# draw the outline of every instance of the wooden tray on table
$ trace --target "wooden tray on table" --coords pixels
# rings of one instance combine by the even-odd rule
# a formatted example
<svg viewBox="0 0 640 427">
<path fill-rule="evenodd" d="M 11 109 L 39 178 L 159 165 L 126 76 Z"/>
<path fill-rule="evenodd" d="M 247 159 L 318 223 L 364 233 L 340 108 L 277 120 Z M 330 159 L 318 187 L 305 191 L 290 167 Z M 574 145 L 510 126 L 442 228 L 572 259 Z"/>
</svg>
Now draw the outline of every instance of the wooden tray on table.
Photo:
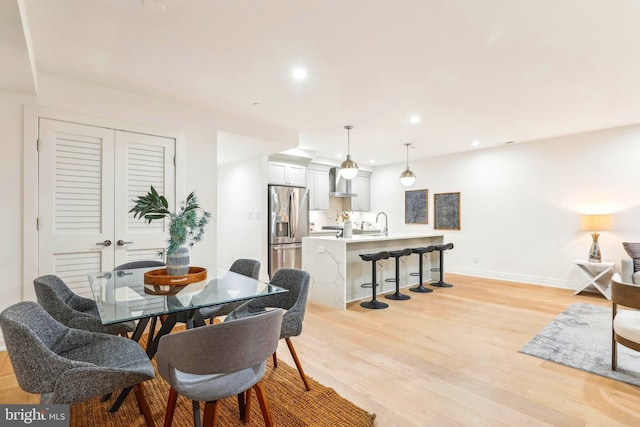
<svg viewBox="0 0 640 427">
<path fill-rule="evenodd" d="M 168 276 L 166 268 L 163 268 L 149 271 L 144 274 L 145 293 L 156 295 L 172 295 L 177 293 L 184 287 L 192 283 L 206 280 L 207 276 L 207 269 L 202 267 L 189 267 L 189 271 L 186 275 L 172 276 Z"/>
</svg>

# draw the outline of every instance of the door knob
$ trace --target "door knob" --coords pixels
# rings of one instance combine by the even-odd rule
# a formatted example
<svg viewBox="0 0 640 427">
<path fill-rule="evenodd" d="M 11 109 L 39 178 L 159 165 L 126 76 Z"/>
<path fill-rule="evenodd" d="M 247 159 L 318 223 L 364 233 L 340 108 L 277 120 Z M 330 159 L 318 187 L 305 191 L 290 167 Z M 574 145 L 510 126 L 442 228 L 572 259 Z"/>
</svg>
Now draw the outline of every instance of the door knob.
<svg viewBox="0 0 640 427">
<path fill-rule="evenodd" d="M 130 241 L 125 241 L 121 239 L 117 241 L 117 245 L 120 246 L 122 246 L 126 244 L 131 244 L 134 242 Z"/>
<path fill-rule="evenodd" d="M 110 246 L 112 244 L 111 240 L 104 240 L 106 241 L 96 243 L 96 245 L 102 245 L 106 247 Z"/>
</svg>

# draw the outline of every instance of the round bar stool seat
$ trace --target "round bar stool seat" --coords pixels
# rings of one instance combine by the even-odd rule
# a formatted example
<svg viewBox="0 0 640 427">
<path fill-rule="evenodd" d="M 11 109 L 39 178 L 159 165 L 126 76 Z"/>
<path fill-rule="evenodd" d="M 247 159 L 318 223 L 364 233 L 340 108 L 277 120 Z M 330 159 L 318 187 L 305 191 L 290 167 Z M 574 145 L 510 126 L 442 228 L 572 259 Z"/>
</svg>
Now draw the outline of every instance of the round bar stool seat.
<svg viewBox="0 0 640 427">
<path fill-rule="evenodd" d="M 389 256 L 395 258 L 395 277 L 393 278 L 386 279 L 385 282 L 395 282 L 395 291 L 393 294 L 389 294 L 385 295 L 385 298 L 393 300 L 407 300 L 411 298 L 409 295 L 401 294 L 399 289 L 400 277 L 399 266 L 401 257 L 411 255 L 412 251 L 409 247 L 405 249 L 389 251 Z"/>
<path fill-rule="evenodd" d="M 418 286 L 408 289 L 413 292 L 424 293 L 433 292 L 433 290 L 423 286 L 423 254 L 433 252 L 435 247 L 431 245 L 426 247 L 412 248 L 411 252 L 419 255 L 419 273 L 410 273 L 411 276 L 419 276 L 419 282 Z"/>
<path fill-rule="evenodd" d="M 439 251 L 439 269 L 437 269 L 439 271 L 439 281 L 437 282 L 431 283 L 431 286 L 445 288 L 453 287 L 453 285 L 443 281 L 444 276 L 443 257 L 444 251 L 451 249 L 454 247 L 453 243 L 447 243 L 449 244 L 435 245 L 434 248 L 437 251 Z M 432 271 L 437 270 L 432 268 Z"/>
<path fill-rule="evenodd" d="M 384 251 L 376 253 L 368 254 L 359 254 L 359 255 L 363 261 L 370 261 L 372 266 L 372 280 L 371 284 L 372 292 L 372 300 L 370 301 L 359 303 L 362 307 L 370 309 L 383 309 L 388 307 L 388 304 L 378 301 L 376 295 L 377 280 L 376 277 L 376 262 L 380 260 L 389 258 L 389 252 Z"/>
</svg>

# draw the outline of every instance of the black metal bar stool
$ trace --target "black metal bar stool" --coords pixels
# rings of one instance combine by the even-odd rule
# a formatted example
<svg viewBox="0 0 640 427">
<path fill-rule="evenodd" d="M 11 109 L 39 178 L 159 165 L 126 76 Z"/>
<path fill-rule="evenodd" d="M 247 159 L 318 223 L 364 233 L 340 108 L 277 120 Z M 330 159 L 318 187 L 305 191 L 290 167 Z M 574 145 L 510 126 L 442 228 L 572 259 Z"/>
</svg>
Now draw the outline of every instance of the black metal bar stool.
<svg viewBox="0 0 640 427">
<path fill-rule="evenodd" d="M 437 282 L 431 283 L 431 286 L 444 288 L 453 287 L 453 285 L 448 283 L 444 282 L 443 277 L 444 279 L 443 257 L 444 251 L 451 249 L 454 247 L 453 243 L 447 243 L 449 244 L 435 245 L 434 248 L 435 250 L 439 251 L 439 269 L 432 269 L 432 271 L 439 271 L 439 281 Z"/>
<path fill-rule="evenodd" d="M 380 260 L 389 258 L 389 252 L 384 251 L 376 253 L 368 254 L 359 254 L 359 255 L 363 261 L 370 261 L 372 266 L 372 281 L 371 285 L 372 291 L 372 300 L 367 302 L 359 303 L 362 307 L 370 309 L 383 309 L 388 307 L 388 304 L 383 302 L 379 302 L 376 297 L 377 278 L 376 277 L 376 262 Z M 369 284 L 364 284 L 363 287 Z"/>
<path fill-rule="evenodd" d="M 434 246 L 426 246 L 428 247 L 411 248 L 411 252 L 419 255 L 419 273 L 410 273 L 410 276 L 419 276 L 419 282 L 418 286 L 408 289 L 414 292 L 424 293 L 433 292 L 433 290 L 423 286 L 423 254 L 435 251 L 434 250 Z"/>
<path fill-rule="evenodd" d="M 385 295 L 385 298 L 395 300 L 407 300 L 411 298 L 409 295 L 401 294 L 399 290 L 400 277 L 400 270 L 399 266 L 401 257 L 411 255 L 412 251 L 409 247 L 405 249 L 399 250 L 389 251 L 389 256 L 395 258 L 395 277 L 393 278 L 385 279 L 385 282 L 395 282 L 395 293 Z"/>
</svg>

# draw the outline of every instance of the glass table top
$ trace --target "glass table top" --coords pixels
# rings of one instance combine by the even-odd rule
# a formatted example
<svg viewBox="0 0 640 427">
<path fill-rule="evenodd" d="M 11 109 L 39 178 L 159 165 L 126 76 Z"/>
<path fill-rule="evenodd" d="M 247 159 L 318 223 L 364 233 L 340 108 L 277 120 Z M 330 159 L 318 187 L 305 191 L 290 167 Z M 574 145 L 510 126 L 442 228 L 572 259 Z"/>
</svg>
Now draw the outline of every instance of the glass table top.
<svg viewBox="0 0 640 427">
<path fill-rule="evenodd" d="M 158 268 L 148 268 L 92 273 L 88 274 L 91 289 L 103 324 L 108 324 L 191 310 L 203 307 L 251 299 L 257 297 L 287 292 L 286 289 L 222 269 L 208 269 L 206 280 L 178 286 L 145 284 L 144 273 Z"/>
</svg>

